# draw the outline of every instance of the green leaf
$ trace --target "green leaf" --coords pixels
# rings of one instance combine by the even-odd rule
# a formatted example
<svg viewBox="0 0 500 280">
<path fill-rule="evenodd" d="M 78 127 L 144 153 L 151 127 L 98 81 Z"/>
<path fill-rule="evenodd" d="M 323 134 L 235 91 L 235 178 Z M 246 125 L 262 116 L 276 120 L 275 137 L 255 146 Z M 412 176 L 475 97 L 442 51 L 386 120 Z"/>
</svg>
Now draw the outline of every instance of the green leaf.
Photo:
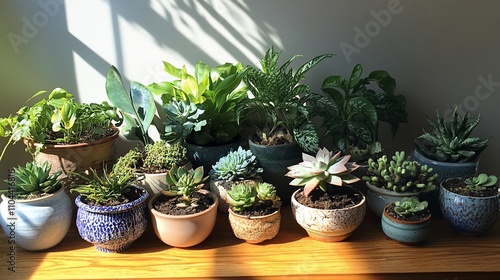
<svg viewBox="0 0 500 280">
<path fill-rule="evenodd" d="M 349 88 L 354 88 L 358 83 L 363 72 L 363 66 L 360 64 L 358 64 L 354 67 L 349 80 Z"/>
<path fill-rule="evenodd" d="M 121 76 L 117 69 L 112 65 L 107 74 L 106 81 L 106 90 L 108 98 L 112 104 L 124 112 L 132 115 L 136 115 L 134 109 L 132 105 L 132 101 L 130 96 L 126 90 L 123 84 Z"/>
<path fill-rule="evenodd" d="M 139 117 L 141 121 L 142 130 L 147 132 L 150 125 L 151 124 L 156 113 L 156 108 L 154 99 L 152 94 L 147 87 L 137 82 L 132 81 L 131 84 L 131 94 L 133 106 Z"/>
</svg>

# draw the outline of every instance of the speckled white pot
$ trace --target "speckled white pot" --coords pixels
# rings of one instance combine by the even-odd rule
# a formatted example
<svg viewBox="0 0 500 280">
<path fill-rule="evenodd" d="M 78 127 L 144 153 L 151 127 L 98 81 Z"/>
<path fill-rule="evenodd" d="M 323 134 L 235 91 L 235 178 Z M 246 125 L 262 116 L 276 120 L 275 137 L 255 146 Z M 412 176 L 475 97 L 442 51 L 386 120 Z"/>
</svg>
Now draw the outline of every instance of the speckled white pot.
<svg viewBox="0 0 500 280">
<path fill-rule="evenodd" d="M 244 240 L 249 243 L 254 244 L 260 243 L 264 241 L 272 239 L 278 234 L 280 226 L 281 218 L 280 209 L 271 214 L 263 216 L 246 216 L 235 213 L 232 209 L 229 209 L 229 219 L 230 225 L 236 237 L 240 239 Z"/>
</svg>

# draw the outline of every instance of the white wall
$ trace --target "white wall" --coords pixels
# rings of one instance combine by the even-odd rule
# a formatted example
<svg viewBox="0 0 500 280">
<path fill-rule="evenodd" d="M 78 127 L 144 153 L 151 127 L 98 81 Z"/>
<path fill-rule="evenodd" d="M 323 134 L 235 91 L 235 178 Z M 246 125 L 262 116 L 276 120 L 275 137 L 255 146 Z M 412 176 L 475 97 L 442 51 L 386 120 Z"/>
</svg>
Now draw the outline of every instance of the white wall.
<svg viewBox="0 0 500 280">
<path fill-rule="evenodd" d="M 426 115 L 434 116 L 436 108 L 445 113 L 457 104 L 481 116 L 482 120 L 476 131 L 477 135 L 493 138 L 482 158 L 481 171 L 500 174 L 495 161 L 500 152 L 498 125 L 500 97 L 500 39 L 498 35 L 500 2 L 492 0 L 470 1 L 462 0 L 422 1 L 400 0 L 353 1 L 301 0 L 232 0 L 178 1 L 170 0 L 116 1 L 94 0 L 42 0 L 24 1 L 6 0 L 0 2 L 0 73 L 1 93 L 0 112 L 2 116 L 15 112 L 29 96 L 41 89 L 50 90 L 58 86 L 76 94 L 85 102 L 105 100 L 105 75 L 111 64 L 117 66 L 124 77 L 147 84 L 164 78 L 161 61 L 166 60 L 176 65 L 186 64 L 189 68 L 201 59 L 211 65 L 240 61 L 244 64 L 256 64 L 271 44 L 282 50 L 284 58 L 298 53 L 304 55 L 304 60 L 326 52 L 336 53 L 338 57 L 322 63 L 308 74 L 307 80 L 317 92 L 325 76 L 336 74 L 348 75 L 355 64 L 362 63 L 367 72 L 377 69 L 386 69 L 397 80 L 397 92 L 406 96 L 409 124 L 402 124 L 395 139 L 386 134 L 381 137 L 388 153 L 402 149 L 410 152 L 413 148 L 412 140 L 422 133 Z M 9 148 L 7 156 L 0 164 L 0 176 L 6 176 L 8 166 L 23 164 L 29 157 L 23 151 L 22 143 Z M 382 133 L 389 134 L 389 128 L 382 126 Z M 0 148 L 6 143 L 5 139 L 0 139 Z"/>
</svg>

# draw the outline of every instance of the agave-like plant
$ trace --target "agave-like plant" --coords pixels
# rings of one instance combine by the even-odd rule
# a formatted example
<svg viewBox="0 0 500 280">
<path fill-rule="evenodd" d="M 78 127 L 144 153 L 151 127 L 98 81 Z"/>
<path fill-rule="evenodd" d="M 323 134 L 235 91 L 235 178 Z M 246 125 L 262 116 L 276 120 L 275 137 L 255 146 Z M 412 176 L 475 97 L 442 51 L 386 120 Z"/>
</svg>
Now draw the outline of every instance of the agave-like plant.
<svg viewBox="0 0 500 280">
<path fill-rule="evenodd" d="M 48 162 L 44 162 L 40 165 L 33 161 L 27 163 L 25 167 L 20 166 L 14 168 L 14 181 L 5 180 L 7 183 L 15 185 L 14 194 L 16 198 L 21 198 L 30 195 L 35 195 L 45 193 L 49 194 L 55 192 L 60 189 L 62 185 L 58 178 L 62 171 L 59 171 L 53 174 L 50 174 L 51 166 Z"/>
<path fill-rule="evenodd" d="M 195 202 L 190 197 L 192 193 L 200 189 L 204 186 L 204 182 L 208 179 L 209 176 L 203 177 L 204 173 L 203 166 L 200 166 L 195 169 L 187 169 L 185 166 L 181 167 L 173 166 L 171 170 L 167 171 L 166 184 L 162 188 L 161 193 L 168 196 L 182 196 L 182 202 L 176 206 L 181 207 L 187 207 L 192 205 L 192 203 L 194 207 Z"/>
<path fill-rule="evenodd" d="M 233 210 L 235 211 L 252 210 L 260 206 L 268 207 L 273 208 L 279 208 L 281 204 L 280 198 L 276 195 L 276 191 L 275 187 L 271 184 L 264 182 L 256 184 L 246 184 L 244 183 L 231 186 L 233 187 L 228 191 L 228 195 L 226 199 L 229 205 L 231 205 Z"/>
<path fill-rule="evenodd" d="M 258 177 L 263 171 L 263 169 L 257 166 L 257 160 L 255 155 L 249 150 L 245 150 L 240 146 L 238 150 L 229 152 L 226 156 L 222 157 L 212 166 L 212 170 L 210 172 L 212 179 L 216 180 L 220 180 L 237 181 L 250 179 Z"/>
<path fill-rule="evenodd" d="M 359 178 L 350 173 L 359 168 L 360 166 L 353 162 L 349 162 L 350 155 L 341 156 L 341 152 L 334 153 L 325 148 L 321 149 L 319 149 L 315 157 L 305 153 L 302 154 L 303 162 L 288 167 L 289 172 L 284 175 L 295 179 L 289 183 L 293 186 L 304 186 L 304 196 L 309 197 L 313 190 L 319 187 L 322 191 L 327 192 L 330 185 L 337 186 L 341 186 L 344 184 L 351 184 L 359 181 Z"/>
</svg>

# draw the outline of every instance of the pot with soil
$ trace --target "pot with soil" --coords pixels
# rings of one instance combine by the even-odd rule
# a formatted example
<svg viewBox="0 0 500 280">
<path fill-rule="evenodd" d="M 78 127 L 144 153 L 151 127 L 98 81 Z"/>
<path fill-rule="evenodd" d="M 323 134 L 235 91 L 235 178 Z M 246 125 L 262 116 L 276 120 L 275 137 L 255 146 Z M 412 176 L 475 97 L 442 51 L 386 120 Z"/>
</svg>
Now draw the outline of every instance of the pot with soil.
<svg viewBox="0 0 500 280">
<path fill-rule="evenodd" d="M 163 190 L 152 198 L 149 202 L 148 207 L 152 217 L 153 227 L 156 234 L 159 239 L 166 244 L 175 247 L 189 247 L 194 246 L 202 242 L 209 236 L 213 229 L 216 221 L 218 200 L 216 196 L 206 190 L 201 189 L 208 177 L 203 177 L 204 173 L 202 165 L 194 170 L 183 167 L 174 167 L 167 172 L 167 181 Z"/>
<path fill-rule="evenodd" d="M 402 243 L 409 244 L 418 243 L 427 239 L 431 233 L 431 211 L 427 209 L 428 203 L 427 201 L 419 201 L 418 197 L 412 196 L 414 197 L 405 197 L 395 202 L 390 204 L 385 207 L 381 221 L 382 228 L 385 234 L 390 238 Z"/>
<path fill-rule="evenodd" d="M 500 192 L 497 183 L 497 177 L 492 175 L 480 174 L 478 176 L 465 178 L 450 178 L 441 182 L 439 197 L 440 205 L 443 217 L 457 232 L 466 235 L 478 235 L 483 233 L 492 227 L 497 221 L 500 214 L 499 199 L 500 201 Z"/>
</svg>

